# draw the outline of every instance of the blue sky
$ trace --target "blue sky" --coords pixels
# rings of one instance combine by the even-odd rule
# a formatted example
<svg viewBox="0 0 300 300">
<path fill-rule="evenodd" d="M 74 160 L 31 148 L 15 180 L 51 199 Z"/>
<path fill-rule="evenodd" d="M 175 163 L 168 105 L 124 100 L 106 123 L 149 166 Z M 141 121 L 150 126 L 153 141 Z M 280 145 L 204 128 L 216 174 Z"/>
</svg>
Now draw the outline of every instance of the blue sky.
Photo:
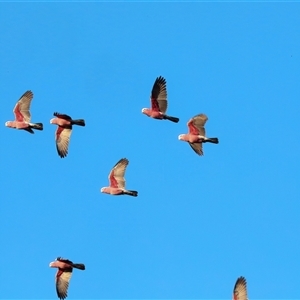
<svg viewBox="0 0 300 300">
<path fill-rule="evenodd" d="M 48 3 L 4 3 L 0 5 L 1 46 L 0 51 L 0 73 L 2 100 L 0 135 L 1 189 L 0 231 L 1 245 L 1 299 L 57 299 L 54 284 L 55 271 L 47 266 L 58 256 L 86 264 L 86 271 L 75 270 L 70 283 L 69 299 L 230 299 L 234 283 L 239 276 L 246 276 L 249 299 L 300 299 L 299 282 L 299 249 L 300 245 L 299 204 L 299 134 L 300 30 L 299 3 L 215 3 L 149 3 Z M 178 124 L 148 118 L 140 112 L 143 107 L 149 107 L 149 96 L 155 77 L 166 77 L 169 103 L 168 114 L 181 118 Z M 49 123 L 54 111 L 85 119 L 86 127 L 74 127 L 68 157 L 63 159 L 57 155 L 54 140 L 55 126 Z M 19 98 L 28 89 L 35 93 L 31 106 L 32 122 L 44 122 L 44 131 L 33 134 L 4 127 L 4 122 L 13 119 L 12 109 Z M 206 131 L 208 136 L 219 138 L 220 144 L 204 144 L 204 157 L 197 156 L 187 143 L 178 140 L 178 135 L 187 132 L 187 120 L 198 113 L 207 113 Z M 138 197 L 114 197 L 100 193 L 100 188 L 108 184 L 107 176 L 113 165 L 123 156 L 130 160 L 126 173 L 127 188 L 140 191 Z"/>
</svg>

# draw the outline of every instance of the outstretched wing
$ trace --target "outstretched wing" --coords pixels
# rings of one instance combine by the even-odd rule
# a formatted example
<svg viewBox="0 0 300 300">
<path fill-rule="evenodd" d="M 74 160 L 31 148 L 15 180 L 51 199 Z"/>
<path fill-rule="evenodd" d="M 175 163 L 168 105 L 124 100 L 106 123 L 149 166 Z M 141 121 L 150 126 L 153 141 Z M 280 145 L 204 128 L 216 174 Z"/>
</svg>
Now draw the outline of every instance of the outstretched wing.
<svg viewBox="0 0 300 300">
<path fill-rule="evenodd" d="M 30 91 L 26 91 L 21 97 L 16 104 L 13 110 L 13 112 L 15 116 L 16 121 L 21 122 L 25 121 L 26 122 L 30 122 L 31 116 L 30 111 L 30 107 L 31 101 L 33 98 L 33 93 L 29 90 Z"/>
<path fill-rule="evenodd" d="M 109 179 L 110 187 L 117 188 L 125 188 L 125 180 L 124 176 L 126 168 L 129 162 L 128 159 L 124 158 L 121 158 L 116 164 L 111 171 L 108 177 Z"/>
<path fill-rule="evenodd" d="M 59 269 L 57 273 L 56 274 L 56 288 L 57 294 L 60 299 L 65 299 L 67 296 L 68 289 L 70 280 L 72 275 L 72 268 L 68 268 L 63 270 Z"/>
<path fill-rule="evenodd" d="M 199 114 L 195 116 L 188 121 L 187 125 L 189 129 L 189 133 L 191 134 L 205 136 L 205 130 L 204 126 L 206 122 L 208 119 L 206 115 L 204 114 Z"/>
<path fill-rule="evenodd" d="M 57 112 L 56 111 L 53 115 L 59 118 L 64 119 L 70 121 L 73 119 L 68 115 L 64 114 L 61 114 Z"/>
<path fill-rule="evenodd" d="M 198 142 L 196 143 L 189 143 L 191 147 L 197 154 L 201 156 L 203 155 L 202 145 L 203 144 Z"/>
<path fill-rule="evenodd" d="M 157 111 L 161 111 L 159 112 L 165 113 L 167 109 L 167 97 L 166 84 L 166 80 L 162 77 L 161 76 L 157 78 L 156 79 L 152 89 L 151 96 L 151 106 L 152 110 Z"/>
<path fill-rule="evenodd" d="M 247 300 L 247 286 L 246 279 L 243 277 L 239 277 L 236 282 L 234 287 L 233 294 L 233 300 Z"/>
<path fill-rule="evenodd" d="M 58 126 L 58 127 L 55 134 L 56 143 L 57 151 L 60 157 L 62 158 L 67 156 L 68 152 L 69 143 L 72 130 L 71 128 L 65 128 Z"/>
</svg>

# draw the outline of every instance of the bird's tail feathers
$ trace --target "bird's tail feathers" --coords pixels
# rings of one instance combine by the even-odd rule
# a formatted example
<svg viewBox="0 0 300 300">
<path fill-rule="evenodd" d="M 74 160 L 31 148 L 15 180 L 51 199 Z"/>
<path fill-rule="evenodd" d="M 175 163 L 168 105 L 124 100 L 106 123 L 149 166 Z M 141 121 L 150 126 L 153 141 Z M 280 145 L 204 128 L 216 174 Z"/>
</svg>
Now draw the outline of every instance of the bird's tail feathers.
<svg viewBox="0 0 300 300">
<path fill-rule="evenodd" d="M 34 134 L 34 131 L 30 128 L 32 127 L 26 127 L 28 128 L 24 128 L 24 130 L 32 134 Z"/>
<path fill-rule="evenodd" d="M 218 138 L 209 138 L 205 141 L 208 142 L 218 144 L 219 142 Z"/>
<path fill-rule="evenodd" d="M 81 126 L 85 126 L 85 122 L 84 119 L 75 119 L 77 120 L 72 120 L 71 123 L 77 125 Z"/>
<path fill-rule="evenodd" d="M 170 116 L 164 115 L 163 119 L 166 119 L 171 121 L 177 123 L 179 122 L 179 118 Z"/>
<path fill-rule="evenodd" d="M 41 130 L 43 130 L 43 124 L 41 123 L 30 123 L 30 127 L 34 129 Z"/>
<path fill-rule="evenodd" d="M 124 192 L 125 194 L 136 197 L 138 196 L 138 192 L 136 192 L 138 191 L 128 190 Z"/>
<path fill-rule="evenodd" d="M 85 266 L 86 265 L 82 264 L 78 263 L 80 264 L 72 264 L 72 267 L 82 270 L 85 270 Z"/>
</svg>

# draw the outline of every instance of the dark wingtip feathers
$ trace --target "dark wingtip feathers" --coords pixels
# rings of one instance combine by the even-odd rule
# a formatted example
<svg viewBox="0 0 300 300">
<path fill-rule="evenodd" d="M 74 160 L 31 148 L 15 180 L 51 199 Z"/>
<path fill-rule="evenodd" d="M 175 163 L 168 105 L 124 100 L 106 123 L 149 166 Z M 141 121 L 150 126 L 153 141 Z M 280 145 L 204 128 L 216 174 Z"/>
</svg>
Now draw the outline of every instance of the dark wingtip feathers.
<svg viewBox="0 0 300 300">
<path fill-rule="evenodd" d="M 243 285 L 246 289 L 247 283 L 246 278 L 242 276 L 240 276 L 237 280 L 234 287 L 234 292 L 238 286 L 241 285 Z"/>
<path fill-rule="evenodd" d="M 240 276 L 237 280 L 236 282 L 236 286 L 237 284 L 241 284 L 246 285 L 247 283 L 246 278 L 244 276 Z"/>
<path fill-rule="evenodd" d="M 158 77 L 157 77 L 155 81 L 152 89 L 151 98 L 152 98 L 156 99 L 161 91 L 164 90 L 166 90 L 166 81 L 164 77 L 160 76 Z"/>
<path fill-rule="evenodd" d="M 166 85 L 166 79 L 164 77 L 160 76 L 158 78 L 157 76 L 155 83 L 160 83 L 158 84 Z"/>
</svg>

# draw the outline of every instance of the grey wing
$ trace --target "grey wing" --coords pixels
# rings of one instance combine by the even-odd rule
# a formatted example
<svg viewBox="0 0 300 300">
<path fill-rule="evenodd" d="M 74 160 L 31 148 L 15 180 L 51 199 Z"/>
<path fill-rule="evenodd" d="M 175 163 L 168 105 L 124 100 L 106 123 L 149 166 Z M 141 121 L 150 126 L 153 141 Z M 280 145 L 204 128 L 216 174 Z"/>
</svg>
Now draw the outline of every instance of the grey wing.
<svg viewBox="0 0 300 300">
<path fill-rule="evenodd" d="M 21 121 L 30 122 L 31 118 L 30 109 L 31 100 L 33 99 L 33 93 L 30 91 L 26 91 L 20 98 L 16 104 L 13 110 L 15 117 L 17 121 Z"/>
<path fill-rule="evenodd" d="M 125 175 L 126 168 L 129 163 L 128 159 L 124 158 L 121 158 L 113 168 L 113 175 L 115 179 L 117 182 L 119 188 L 125 188 L 125 184 L 126 182 L 124 177 Z"/>
<path fill-rule="evenodd" d="M 71 134 L 73 129 L 67 128 L 58 127 L 57 131 L 56 132 L 56 143 L 57 151 L 60 157 L 62 158 L 67 156 L 68 152 L 69 143 Z"/>
<path fill-rule="evenodd" d="M 233 298 L 236 300 L 247 300 L 247 286 L 246 279 L 243 277 L 239 277 L 236 282 L 234 288 L 233 294 Z"/>
<path fill-rule="evenodd" d="M 65 299 L 67 296 L 68 289 L 69 285 L 69 282 L 71 278 L 72 274 L 72 272 L 65 272 L 65 271 L 58 277 L 56 277 L 56 288 L 57 294 L 60 299 Z"/>
<path fill-rule="evenodd" d="M 206 122 L 208 119 L 208 117 L 204 114 L 199 114 L 194 117 L 193 117 L 192 121 L 193 119 L 193 124 L 199 131 L 199 135 L 205 136 L 205 130 L 204 126 Z"/>
<path fill-rule="evenodd" d="M 167 100 L 166 79 L 161 76 L 157 78 L 156 78 L 152 91 L 152 96 L 151 94 L 152 99 L 156 99 L 157 103 L 158 103 L 159 109 L 162 113 L 165 113 L 168 105 Z"/>
<path fill-rule="evenodd" d="M 194 151 L 199 155 L 201 156 L 203 155 L 202 144 L 203 143 L 189 143 L 189 144 Z"/>
</svg>

